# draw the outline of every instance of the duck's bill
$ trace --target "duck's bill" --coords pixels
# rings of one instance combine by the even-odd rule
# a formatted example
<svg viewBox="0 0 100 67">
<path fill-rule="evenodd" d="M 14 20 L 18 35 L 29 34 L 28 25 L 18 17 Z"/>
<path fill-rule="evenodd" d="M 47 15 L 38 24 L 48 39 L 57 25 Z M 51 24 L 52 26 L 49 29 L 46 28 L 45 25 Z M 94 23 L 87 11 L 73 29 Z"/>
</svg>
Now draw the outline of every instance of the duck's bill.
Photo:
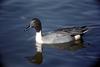
<svg viewBox="0 0 100 67">
<path fill-rule="evenodd" d="M 28 26 L 27 24 L 25 31 L 27 31 L 31 28 L 34 28 L 34 24 L 35 20 L 34 20 L 30 22 Z"/>
<path fill-rule="evenodd" d="M 25 31 L 27 31 L 31 28 L 30 25 L 27 25 L 25 29 Z"/>
</svg>

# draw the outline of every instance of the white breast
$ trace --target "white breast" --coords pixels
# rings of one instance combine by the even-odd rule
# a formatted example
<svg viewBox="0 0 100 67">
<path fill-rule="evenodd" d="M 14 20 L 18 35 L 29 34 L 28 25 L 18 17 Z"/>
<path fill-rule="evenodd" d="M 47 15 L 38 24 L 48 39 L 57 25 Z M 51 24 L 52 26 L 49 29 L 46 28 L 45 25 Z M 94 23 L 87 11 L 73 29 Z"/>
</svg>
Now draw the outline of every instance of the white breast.
<svg viewBox="0 0 100 67">
<path fill-rule="evenodd" d="M 36 42 L 39 43 L 43 43 L 41 32 L 42 31 L 36 33 Z"/>
</svg>

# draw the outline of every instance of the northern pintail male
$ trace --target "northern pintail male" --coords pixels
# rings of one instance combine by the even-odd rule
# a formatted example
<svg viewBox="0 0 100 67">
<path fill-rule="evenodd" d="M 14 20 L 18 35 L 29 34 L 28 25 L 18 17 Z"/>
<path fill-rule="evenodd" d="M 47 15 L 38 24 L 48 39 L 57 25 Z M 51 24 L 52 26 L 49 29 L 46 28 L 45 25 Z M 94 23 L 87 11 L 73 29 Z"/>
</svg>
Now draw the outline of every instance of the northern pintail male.
<svg viewBox="0 0 100 67">
<path fill-rule="evenodd" d="M 36 31 L 36 36 L 35 37 L 36 43 L 41 44 L 53 44 L 64 43 L 73 41 L 81 39 L 83 34 L 87 32 L 88 30 L 86 26 L 76 27 L 61 28 L 58 29 L 53 31 L 54 32 L 48 32 L 47 34 L 43 35 L 42 29 L 42 25 L 40 20 L 37 18 L 33 18 L 29 25 L 26 29 L 30 28 L 34 28 Z"/>
</svg>

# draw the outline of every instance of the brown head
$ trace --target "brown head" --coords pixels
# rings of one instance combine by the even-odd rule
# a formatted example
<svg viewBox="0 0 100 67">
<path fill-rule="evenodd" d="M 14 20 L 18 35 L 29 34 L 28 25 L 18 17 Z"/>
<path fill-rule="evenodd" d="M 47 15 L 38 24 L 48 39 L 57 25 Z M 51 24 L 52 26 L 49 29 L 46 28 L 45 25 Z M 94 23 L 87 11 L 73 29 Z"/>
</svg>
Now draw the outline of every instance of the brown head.
<svg viewBox="0 0 100 67">
<path fill-rule="evenodd" d="M 36 32 L 38 32 L 42 30 L 42 28 L 41 21 L 37 18 L 33 18 L 29 25 L 28 25 L 26 29 L 31 28 L 35 28 Z"/>
</svg>

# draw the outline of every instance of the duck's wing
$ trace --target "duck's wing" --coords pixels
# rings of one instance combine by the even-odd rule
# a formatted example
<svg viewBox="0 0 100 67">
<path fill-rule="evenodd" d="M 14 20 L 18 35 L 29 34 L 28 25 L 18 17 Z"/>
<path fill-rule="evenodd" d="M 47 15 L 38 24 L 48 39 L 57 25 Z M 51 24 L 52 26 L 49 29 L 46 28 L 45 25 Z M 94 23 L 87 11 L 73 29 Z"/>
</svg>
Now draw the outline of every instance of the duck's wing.
<svg viewBox="0 0 100 67">
<path fill-rule="evenodd" d="M 79 27 L 74 27 L 62 28 L 55 30 L 58 31 L 66 32 L 73 36 L 75 35 L 79 35 L 83 34 L 88 31 L 88 30 L 87 26 L 83 26 Z"/>
</svg>

